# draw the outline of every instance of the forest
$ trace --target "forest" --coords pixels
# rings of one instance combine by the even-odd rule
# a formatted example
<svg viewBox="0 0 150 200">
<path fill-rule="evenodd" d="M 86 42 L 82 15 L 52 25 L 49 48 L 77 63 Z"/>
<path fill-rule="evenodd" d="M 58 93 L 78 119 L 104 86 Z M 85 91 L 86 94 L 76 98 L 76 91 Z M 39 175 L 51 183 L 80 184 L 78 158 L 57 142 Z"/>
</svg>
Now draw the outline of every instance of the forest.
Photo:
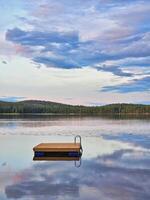
<svg viewBox="0 0 150 200">
<path fill-rule="evenodd" d="M 150 114 L 150 105 L 134 104 L 112 104 L 101 106 L 89 106 L 75 105 L 77 106 L 58 103 L 48 101 L 28 100 L 25 101 L 15 102 L 6 102 L 0 101 L 0 114 L 6 114 L 10 113 L 11 114 L 29 114 L 27 113 L 34 114 L 41 114 L 39 113 L 46 114 L 60 114 L 89 115 L 108 114 Z"/>
</svg>

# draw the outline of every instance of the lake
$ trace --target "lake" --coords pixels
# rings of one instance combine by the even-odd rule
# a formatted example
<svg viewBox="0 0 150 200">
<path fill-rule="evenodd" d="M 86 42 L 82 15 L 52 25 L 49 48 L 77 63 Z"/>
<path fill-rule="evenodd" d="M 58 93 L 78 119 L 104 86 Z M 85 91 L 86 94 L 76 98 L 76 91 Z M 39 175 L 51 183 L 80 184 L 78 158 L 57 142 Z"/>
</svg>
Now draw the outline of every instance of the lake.
<svg viewBox="0 0 150 200">
<path fill-rule="evenodd" d="M 0 145 L 1 149 L 0 154 L 0 200 L 12 199 L 31 200 L 72 200 L 76 199 L 81 200 L 150 200 L 150 119 L 128 119 L 93 117 L 33 117 L 29 117 L 0 117 Z M 73 161 L 33 161 L 33 153 L 32 148 L 39 143 L 44 142 L 72 142 L 75 135 L 80 135 L 82 138 L 83 154 L 81 160 L 81 165 L 78 169 Z"/>
</svg>

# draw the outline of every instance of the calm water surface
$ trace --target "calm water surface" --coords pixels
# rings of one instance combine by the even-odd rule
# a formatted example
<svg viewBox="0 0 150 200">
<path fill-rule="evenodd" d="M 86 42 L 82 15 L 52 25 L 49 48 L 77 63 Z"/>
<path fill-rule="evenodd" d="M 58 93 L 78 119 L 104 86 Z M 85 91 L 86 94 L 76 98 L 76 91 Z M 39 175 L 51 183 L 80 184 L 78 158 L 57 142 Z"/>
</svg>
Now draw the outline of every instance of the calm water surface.
<svg viewBox="0 0 150 200">
<path fill-rule="evenodd" d="M 0 200 L 12 199 L 31 200 L 72 200 L 76 199 L 87 200 L 150 200 L 150 120 L 146 119 L 110 119 L 94 117 L 50 117 L 43 118 L 39 117 L 33 118 L 9 118 L 1 117 L 0 122 Z M 52 141 L 69 142 L 73 142 L 74 136 L 78 134 L 82 136 L 82 142 L 83 150 L 82 163 L 80 168 L 76 168 L 73 161 L 32 161 L 33 155 L 32 148 L 39 143 Z"/>
</svg>

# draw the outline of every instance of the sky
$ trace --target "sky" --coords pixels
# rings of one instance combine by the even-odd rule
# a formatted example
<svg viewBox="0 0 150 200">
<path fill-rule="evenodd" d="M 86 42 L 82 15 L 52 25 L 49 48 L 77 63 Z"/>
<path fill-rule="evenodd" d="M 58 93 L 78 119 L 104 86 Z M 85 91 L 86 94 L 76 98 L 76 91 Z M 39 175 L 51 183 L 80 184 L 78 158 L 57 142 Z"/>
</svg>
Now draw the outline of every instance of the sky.
<svg viewBox="0 0 150 200">
<path fill-rule="evenodd" d="M 0 0 L 0 11 L 1 15 L 0 20 L 0 100 L 9 101 L 16 101 L 34 99 L 60 102 L 70 104 L 93 105 L 101 105 L 113 103 L 135 103 L 150 104 L 150 11 L 150 1 L 148 0 L 82 0 L 28 0 L 24 1 L 16 0 L 10 0 L 7 2 L 4 0 Z"/>
</svg>

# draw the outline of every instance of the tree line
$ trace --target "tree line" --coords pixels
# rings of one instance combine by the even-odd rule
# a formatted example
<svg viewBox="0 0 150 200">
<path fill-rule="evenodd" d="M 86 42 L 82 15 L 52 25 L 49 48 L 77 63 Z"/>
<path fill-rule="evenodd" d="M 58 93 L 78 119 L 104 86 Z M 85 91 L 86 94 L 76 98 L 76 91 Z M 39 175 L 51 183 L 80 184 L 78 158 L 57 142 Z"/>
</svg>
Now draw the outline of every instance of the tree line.
<svg viewBox="0 0 150 200">
<path fill-rule="evenodd" d="M 113 104 L 102 106 L 77 106 L 64 104 L 52 102 L 42 101 L 30 100 L 26 100 L 28 101 L 14 102 L 0 102 L 0 112 L 1 114 L 8 113 L 24 114 L 29 113 L 34 114 L 42 113 L 49 114 L 47 113 L 57 114 L 76 114 L 80 115 L 85 114 L 89 115 L 94 114 L 150 114 L 150 105 L 132 104 Z"/>
</svg>

